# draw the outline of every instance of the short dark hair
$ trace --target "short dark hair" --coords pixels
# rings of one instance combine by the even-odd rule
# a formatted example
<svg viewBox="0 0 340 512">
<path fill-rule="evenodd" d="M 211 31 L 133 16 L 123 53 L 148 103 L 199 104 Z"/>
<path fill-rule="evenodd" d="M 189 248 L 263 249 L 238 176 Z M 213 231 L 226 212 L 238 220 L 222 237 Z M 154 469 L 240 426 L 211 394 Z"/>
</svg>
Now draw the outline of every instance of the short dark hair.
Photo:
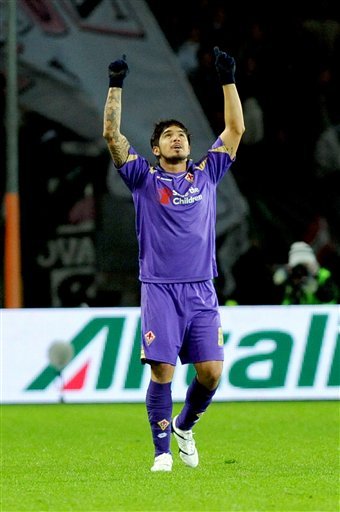
<svg viewBox="0 0 340 512">
<path fill-rule="evenodd" d="M 185 125 L 179 121 L 174 119 L 169 119 L 167 120 L 162 120 L 155 124 L 154 129 L 154 130 L 151 137 L 150 142 L 152 148 L 159 145 L 159 139 L 164 130 L 168 128 L 170 126 L 177 126 L 183 130 L 187 137 L 189 144 L 190 144 L 191 137 L 189 132 Z"/>
</svg>

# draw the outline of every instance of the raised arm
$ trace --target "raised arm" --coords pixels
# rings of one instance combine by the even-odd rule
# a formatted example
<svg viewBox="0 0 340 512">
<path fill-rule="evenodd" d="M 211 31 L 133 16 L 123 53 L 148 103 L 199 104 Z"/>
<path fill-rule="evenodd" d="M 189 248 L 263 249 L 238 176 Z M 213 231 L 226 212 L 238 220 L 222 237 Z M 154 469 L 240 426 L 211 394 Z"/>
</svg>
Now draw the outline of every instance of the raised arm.
<svg viewBox="0 0 340 512">
<path fill-rule="evenodd" d="M 120 133 L 121 118 L 122 90 L 123 82 L 129 71 L 129 69 L 124 56 L 123 59 L 117 60 L 113 62 L 109 65 L 109 88 L 104 110 L 104 119 L 103 136 L 106 141 L 113 160 L 116 167 L 119 168 L 125 163 L 128 157 L 128 152 L 130 145 L 126 137 Z"/>
<path fill-rule="evenodd" d="M 220 51 L 218 47 L 215 47 L 214 50 L 216 59 L 215 64 L 218 75 L 223 89 L 224 99 L 224 110 L 225 128 L 220 136 L 231 158 L 235 158 L 240 141 L 245 130 L 242 107 L 241 103 L 235 83 L 235 71 L 236 67 L 234 58 L 224 52 Z"/>
</svg>

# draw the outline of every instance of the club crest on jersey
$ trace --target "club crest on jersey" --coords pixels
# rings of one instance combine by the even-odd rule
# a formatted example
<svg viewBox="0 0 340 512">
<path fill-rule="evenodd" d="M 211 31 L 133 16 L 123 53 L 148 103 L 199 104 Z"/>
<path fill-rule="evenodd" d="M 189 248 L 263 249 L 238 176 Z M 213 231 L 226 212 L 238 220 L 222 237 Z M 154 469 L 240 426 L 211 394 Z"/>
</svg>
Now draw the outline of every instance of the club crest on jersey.
<svg viewBox="0 0 340 512">
<path fill-rule="evenodd" d="M 164 419 L 158 422 L 157 423 L 163 432 L 170 424 L 168 420 Z"/>
<path fill-rule="evenodd" d="M 154 333 L 151 330 L 147 332 L 144 336 L 145 342 L 146 340 L 147 345 L 149 345 L 153 342 L 156 337 Z"/>
<path fill-rule="evenodd" d="M 193 174 L 189 172 L 188 171 L 185 177 L 185 178 L 189 183 L 193 183 L 194 181 L 194 174 Z"/>
</svg>

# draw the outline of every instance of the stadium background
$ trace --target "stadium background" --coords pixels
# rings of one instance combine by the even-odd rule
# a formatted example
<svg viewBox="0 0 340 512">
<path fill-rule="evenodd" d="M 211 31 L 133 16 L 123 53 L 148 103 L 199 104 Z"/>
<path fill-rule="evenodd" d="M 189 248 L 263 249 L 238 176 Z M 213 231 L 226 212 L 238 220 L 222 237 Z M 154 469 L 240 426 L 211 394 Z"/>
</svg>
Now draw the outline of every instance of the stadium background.
<svg viewBox="0 0 340 512">
<path fill-rule="evenodd" d="M 262 7 L 260 2 L 195 1 L 129 0 L 20 0 L 19 36 L 20 174 L 21 231 L 24 309 L 1 309 L 2 398 L 11 403 L 1 413 L 1 510 L 156 510 L 284 510 L 335 511 L 339 504 L 339 409 L 336 401 L 339 381 L 339 308 L 335 306 L 281 308 L 271 279 L 274 267 L 287 261 L 288 247 L 299 238 L 311 243 L 322 263 L 330 267 L 339 284 L 339 162 L 336 148 L 339 119 L 339 23 L 335 2 L 310 2 L 304 6 L 289 1 Z M 235 164 L 219 198 L 218 245 L 222 274 L 217 286 L 221 303 L 233 296 L 243 306 L 223 309 L 230 380 L 224 378 L 222 392 L 228 393 L 196 428 L 202 465 L 191 474 L 176 459 L 172 475 L 153 475 L 149 469 L 153 457 L 144 404 L 110 403 L 133 392 L 138 402 L 144 395 L 137 347 L 138 311 L 131 307 L 108 310 L 99 306 L 131 306 L 139 303 L 132 203 L 115 178 L 101 136 L 101 118 L 106 94 L 108 62 L 126 50 L 132 70 L 124 91 L 126 132 L 137 147 L 148 152 L 147 141 L 155 114 L 166 115 L 168 106 L 191 127 L 198 155 L 220 129 L 221 113 L 214 71 L 209 55 L 213 44 L 233 52 L 237 59 L 237 82 L 245 105 L 248 129 Z M 47 350 L 59 334 L 82 350 L 65 370 L 65 390 L 47 365 Z M 199 38 L 204 67 L 185 75 L 192 44 L 183 45 L 193 31 Z M 5 110 L 4 22 L 1 26 L 1 114 Z M 98 401 L 98 387 L 104 404 L 15 404 L 11 402 L 43 402 L 78 401 L 83 390 L 81 401 Z M 2 114 L 0 145 L 1 170 L 6 168 L 5 119 Z M 184 399 L 183 368 L 179 368 L 180 386 L 176 386 L 176 399 Z M 5 189 L 5 172 L 1 172 L 1 200 Z M 153 111 L 159 91 L 166 94 Z M 6 220 L 2 216 L 1 244 Z M 239 402 L 231 403 L 235 388 Z M 1 308 L 5 301 L 1 282 Z M 260 339 L 264 331 L 273 338 Z M 1 21 L 5 3 L 0 1 Z"/>
<path fill-rule="evenodd" d="M 269 10 L 246 3 L 242 8 L 218 1 L 175 2 L 169 11 L 162 2 L 92 0 L 77 2 L 65 0 L 34 3 L 24 0 L 17 2 L 19 113 L 19 191 L 21 211 L 21 253 L 24 309 L 13 313 L 2 310 L 4 401 L 58 401 L 57 389 L 50 395 L 58 376 L 52 368 L 45 369 L 51 378 L 40 381 L 39 373 L 44 374 L 49 346 L 57 339 L 75 343 L 75 356 L 66 370 L 65 390 L 70 401 L 100 399 L 101 380 L 105 381 L 103 400 L 123 400 L 125 382 L 139 364 L 139 318 L 128 308 L 140 306 L 134 214 L 130 193 L 116 174 L 102 136 L 102 118 L 107 89 L 107 63 L 126 52 L 131 70 L 124 87 L 122 130 L 138 151 L 152 158 L 148 140 L 154 123 L 160 118 L 182 118 L 192 133 L 193 158 L 201 157 L 223 127 L 223 99 L 214 68 L 213 45 L 230 50 L 237 58 L 237 82 L 243 103 L 247 128 L 234 166 L 217 189 L 217 254 L 220 273 L 215 282 L 220 300 L 228 364 L 222 381 L 228 386 L 221 398 L 336 398 L 338 382 L 338 305 L 281 310 L 272 275 L 278 265 L 286 263 L 289 245 L 299 238 L 311 243 L 320 260 L 339 280 L 339 154 L 335 151 L 339 117 L 338 87 L 339 24 L 332 9 L 333 3 L 309 4 L 308 10 L 293 11 L 288 3 Z M 92 334 L 85 334 L 106 312 L 105 307 L 123 307 L 111 313 L 125 329 L 110 328 L 110 321 Z M 143 396 L 147 375 L 131 385 L 135 398 Z M 227 311 L 224 302 L 233 298 L 244 310 Z M 107 350 L 114 355 L 103 378 Z M 178 399 L 184 398 L 185 388 L 183 381 L 175 394 Z M 5 164 L 7 138 L 3 137 L 1 154 Z M 5 71 L 3 67 L 3 101 L 6 93 Z M 240 373 L 235 380 L 232 360 Z M 279 358 L 283 338 L 286 347 Z M 265 388 L 276 388 L 266 396 Z M 36 376 L 40 383 L 30 387 Z M 74 325 L 67 318 L 79 319 Z M 86 342 L 78 348 L 84 334 Z"/>
<path fill-rule="evenodd" d="M 278 304 L 279 298 L 271 278 L 277 265 L 286 263 L 290 243 L 302 239 L 312 245 L 321 264 L 329 268 L 340 286 L 339 118 L 339 20 L 334 2 L 310 2 L 303 8 L 288 2 L 269 7 L 247 2 L 236 5 L 217 0 L 173 1 L 170 7 L 159 1 L 140 2 L 40 2 L 40 11 L 24 0 L 19 3 L 18 49 L 20 122 L 19 163 L 23 293 L 23 307 L 136 306 L 139 300 L 137 255 L 131 199 L 113 176 L 108 153 L 101 139 L 101 118 L 105 97 L 106 63 L 133 40 L 141 46 L 138 62 L 134 62 L 135 50 L 129 51 L 132 70 L 125 88 L 123 124 L 132 143 L 148 155 L 147 142 L 154 120 L 147 112 L 157 103 L 155 114 L 160 118 L 169 100 L 178 116 L 185 120 L 194 133 L 193 145 L 198 156 L 219 132 L 223 123 L 222 100 L 213 65 L 212 48 L 215 44 L 235 55 L 237 62 L 237 82 L 245 112 L 247 129 L 225 190 L 220 190 L 217 245 L 220 274 L 216 284 L 221 304 L 232 297 L 241 305 Z M 129 93 L 147 74 L 152 78 L 152 85 L 146 85 L 132 105 Z M 143 52 L 156 46 L 154 36 L 160 42 L 156 62 L 152 66 Z M 108 32 L 108 24 L 99 16 L 102 9 L 108 9 L 116 31 Z M 31 34 L 45 36 L 46 48 L 30 46 Z M 3 116 L 1 143 L 2 169 L 6 163 L 5 128 Z M 166 86 L 160 78 L 169 72 L 163 60 L 177 78 Z M 5 71 L 2 64 L 1 86 L 3 114 L 5 107 Z M 54 9 L 55 19 L 48 21 L 44 17 L 44 8 Z M 76 29 L 86 40 L 79 39 L 78 49 L 72 51 Z M 146 113 L 143 107 L 148 89 L 152 100 Z M 88 74 L 76 76 L 80 60 Z M 1 196 L 5 189 L 5 173 L 1 173 Z M 91 96 L 83 85 L 86 80 L 92 85 Z M 156 19 L 156 25 L 151 36 L 146 32 Z M 92 40 L 97 46 L 97 54 L 92 51 Z M 2 243 L 5 221 L 2 217 Z M 2 56 L 4 49 L 4 31 L 2 37 Z M 177 95 L 170 94 L 177 85 Z M 101 61 L 93 62 L 101 54 Z"/>
</svg>

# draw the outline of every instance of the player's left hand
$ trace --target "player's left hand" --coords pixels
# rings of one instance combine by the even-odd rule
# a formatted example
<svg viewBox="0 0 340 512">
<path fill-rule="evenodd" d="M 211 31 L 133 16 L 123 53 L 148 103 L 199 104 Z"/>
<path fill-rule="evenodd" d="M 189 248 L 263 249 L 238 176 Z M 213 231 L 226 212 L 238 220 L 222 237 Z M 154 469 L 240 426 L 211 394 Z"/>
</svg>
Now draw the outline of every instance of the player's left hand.
<svg viewBox="0 0 340 512">
<path fill-rule="evenodd" d="M 235 59 L 230 55 L 222 51 L 221 51 L 218 46 L 214 47 L 215 59 L 215 65 L 218 76 L 222 85 L 226 85 L 228 84 L 235 83 L 235 74 L 236 68 Z"/>
</svg>

